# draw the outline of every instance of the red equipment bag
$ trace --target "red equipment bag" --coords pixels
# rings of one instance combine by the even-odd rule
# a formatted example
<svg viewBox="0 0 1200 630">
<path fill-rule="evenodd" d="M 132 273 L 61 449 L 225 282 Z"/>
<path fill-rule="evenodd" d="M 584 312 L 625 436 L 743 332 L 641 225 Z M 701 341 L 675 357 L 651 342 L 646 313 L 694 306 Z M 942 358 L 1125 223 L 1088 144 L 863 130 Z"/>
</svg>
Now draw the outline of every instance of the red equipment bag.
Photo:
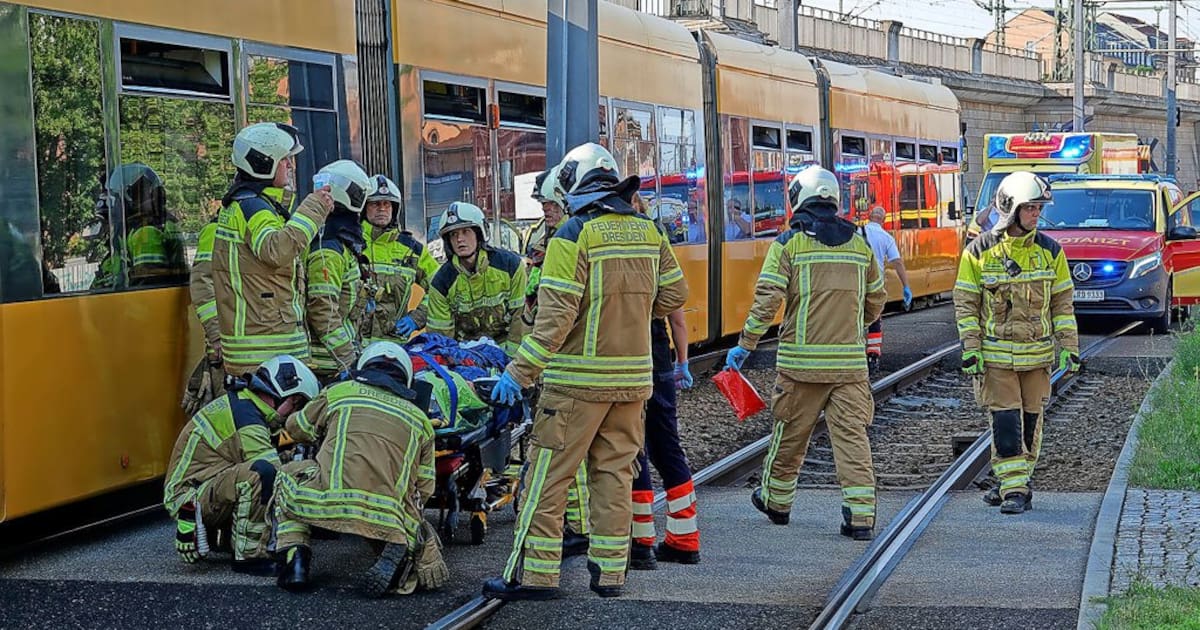
<svg viewBox="0 0 1200 630">
<path fill-rule="evenodd" d="M 743 421 L 766 408 L 765 402 L 750 382 L 743 376 L 741 372 L 727 367 L 712 378 L 718 389 L 731 404 L 739 420 Z"/>
</svg>

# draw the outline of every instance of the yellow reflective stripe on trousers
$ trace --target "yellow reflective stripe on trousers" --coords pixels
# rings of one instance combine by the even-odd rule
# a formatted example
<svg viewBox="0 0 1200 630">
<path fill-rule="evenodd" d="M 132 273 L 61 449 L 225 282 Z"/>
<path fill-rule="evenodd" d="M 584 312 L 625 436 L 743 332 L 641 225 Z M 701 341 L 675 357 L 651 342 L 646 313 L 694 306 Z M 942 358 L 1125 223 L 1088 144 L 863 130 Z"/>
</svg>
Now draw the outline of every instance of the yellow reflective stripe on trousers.
<svg viewBox="0 0 1200 630">
<path fill-rule="evenodd" d="M 517 571 L 518 561 L 522 558 L 527 544 L 526 540 L 529 535 L 529 531 L 534 515 L 538 510 L 542 493 L 545 487 L 545 479 L 555 451 L 535 446 L 533 450 L 532 464 L 527 472 L 528 491 L 526 504 L 520 512 L 514 532 L 513 548 L 505 568 L 503 576 L 507 582 L 517 580 Z"/>
<path fill-rule="evenodd" d="M 772 478 L 770 473 L 778 454 L 785 424 L 779 420 L 775 421 L 768 452 L 764 460 L 762 478 L 766 481 L 762 484 L 761 497 L 765 504 L 770 503 L 790 505 L 794 492 L 794 484 L 791 484 L 790 495 L 785 482 L 780 482 Z M 784 496 L 776 498 L 780 485 L 784 486 L 781 491 Z"/>
</svg>

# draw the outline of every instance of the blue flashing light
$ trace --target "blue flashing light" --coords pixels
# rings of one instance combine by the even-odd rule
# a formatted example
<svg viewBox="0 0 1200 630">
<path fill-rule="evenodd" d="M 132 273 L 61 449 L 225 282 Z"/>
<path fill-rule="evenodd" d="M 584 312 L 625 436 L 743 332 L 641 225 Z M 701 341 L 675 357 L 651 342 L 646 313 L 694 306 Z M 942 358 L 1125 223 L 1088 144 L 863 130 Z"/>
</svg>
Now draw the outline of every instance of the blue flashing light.
<svg viewBox="0 0 1200 630">
<path fill-rule="evenodd" d="M 841 163 L 835 164 L 835 171 L 839 173 L 852 173 L 865 171 L 869 169 L 869 164 L 864 162 L 862 163 Z"/>
<path fill-rule="evenodd" d="M 991 136 L 988 142 L 988 158 L 1011 158 L 1016 157 L 1014 153 L 1007 150 L 1007 138 L 1004 136 Z"/>
<path fill-rule="evenodd" d="M 1062 149 L 1058 152 L 1058 156 L 1065 159 L 1078 159 L 1090 153 L 1092 138 L 1090 135 L 1068 135 L 1065 139 Z"/>
<path fill-rule="evenodd" d="M 1102 267 L 1102 271 L 1107 274 L 1113 273 L 1115 270 L 1115 266 L 1111 263 L 1105 263 Z"/>
</svg>

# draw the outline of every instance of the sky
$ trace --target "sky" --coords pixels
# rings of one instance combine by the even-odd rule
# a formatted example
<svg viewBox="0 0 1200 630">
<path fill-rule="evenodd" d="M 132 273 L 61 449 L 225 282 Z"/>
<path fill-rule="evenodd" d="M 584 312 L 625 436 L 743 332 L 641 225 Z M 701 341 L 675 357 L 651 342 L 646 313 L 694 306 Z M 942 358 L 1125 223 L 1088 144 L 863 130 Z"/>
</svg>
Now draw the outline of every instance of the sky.
<svg viewBox="0 0 1200 630">
<path fill-rule="evenodd" d="M 848 14 L 876 20 L 892 19 L 900 21 L 907 27 L 962 37 L 983 37 L 993 29 L 995 19 L 989 12 L 981 8 L 972 0 L 798 0 L 803 5 L 838 11 L 840 3 Z M 1156 24 L 1153 7 L 1161 7 L 1162 30 L 1167 31 L 1167 8 L 1169 0 L 1148 0 L 1143 2 L 1113 2 L 1101 7 L 1100 11 L 1132 15 L 1151 24 Z M 1197 40 L 1200 33 L 1200 0 L 1175 0 L 1177 5 L 1179 35 Z M 1053 0 L 1032 1 L 1022 0 L 1006 0 L 1006 4 L 1013 8 L 1008 12 L 1009 20 L 1025 8 L 1054 8 Z M 984 4 L 991 4 L 991 0 L 979 0 Z"/>
</svg>

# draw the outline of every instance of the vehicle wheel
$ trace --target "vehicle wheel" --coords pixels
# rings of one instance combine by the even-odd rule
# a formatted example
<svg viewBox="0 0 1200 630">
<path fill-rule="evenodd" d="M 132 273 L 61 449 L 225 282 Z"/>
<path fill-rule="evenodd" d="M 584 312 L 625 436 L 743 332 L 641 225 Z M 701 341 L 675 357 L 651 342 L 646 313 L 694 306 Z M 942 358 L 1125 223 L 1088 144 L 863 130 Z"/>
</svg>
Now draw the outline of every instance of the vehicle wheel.
<svg viewBox="0 0 1200 630">
<path fill-rule="evenodd" d="M 1152 319 L 1147 322 L 1154 334 L 1167 334 L 1170 332 L 1173 319 L 1174 308 L 1171 304 L 1173 296 L 1171 288 L 1169 286 L 1165 300 L 1166 307 L 1163 316 Z"/>
<path fill-rule="evenodd" d="M 483 513 L 476 512 L 471 515 L 470 520 L 470 543 L 473 545 L 479 545 L 483 543 L 487 531 L 486 518 Z"/>
</svg>

